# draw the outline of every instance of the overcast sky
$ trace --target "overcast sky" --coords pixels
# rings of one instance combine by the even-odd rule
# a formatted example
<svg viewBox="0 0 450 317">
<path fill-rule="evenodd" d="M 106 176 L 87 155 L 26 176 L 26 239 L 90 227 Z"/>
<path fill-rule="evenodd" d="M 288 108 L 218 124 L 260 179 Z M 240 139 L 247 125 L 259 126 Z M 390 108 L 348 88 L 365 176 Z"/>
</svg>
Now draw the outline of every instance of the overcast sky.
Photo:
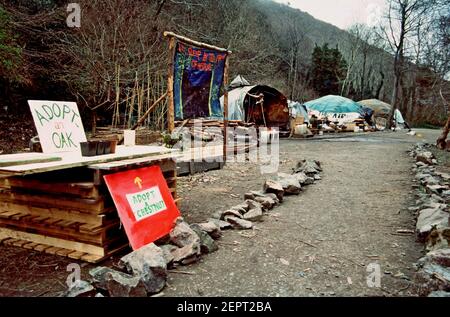
<svg viewBox="0 0 450 317">
<path fill-rule="evenodd" d="M 289 2 L 291 7 L 297 8 L 308 13 L 318 19 L 332 24 L 342 29 L 346 29 L 356 23 L 364 23 L 373 26 L 379 21 L 384 9 L 386 0 L 274 0 L 274 1 L 286 4 Z"/>
</svg>

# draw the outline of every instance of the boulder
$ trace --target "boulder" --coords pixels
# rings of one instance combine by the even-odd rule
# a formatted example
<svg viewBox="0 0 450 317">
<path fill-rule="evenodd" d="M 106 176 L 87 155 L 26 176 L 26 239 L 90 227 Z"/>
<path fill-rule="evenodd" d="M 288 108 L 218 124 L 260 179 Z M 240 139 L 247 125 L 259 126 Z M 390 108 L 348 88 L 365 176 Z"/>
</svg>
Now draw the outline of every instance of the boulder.
<svg viewBox="0 0 450 317">
<path fill-rule="evenodd" d="M 276 204 L 276 201 L 272 198 L 268 196 L 264 197 L 255 197 L 255 201 L 261 204 L 262 208 L 267 211 L 268 210 L 272 209 Z"/>
<path fill-rule="evenodd" d="M 228 209 L 230 210 L 226 210 L 223 214 L 223 218 L 226 218 L 228 216 L 232 216 L 240 218 L 243 218 L 242 214 L 240 211 L 232 209 Z"/>
<path fill-rule="evenodd" d="M 301 191 L 301 186 L 299 182 L 296 178 L 295 176 L 283 173 L 278 173 L 277 181 L 282 187 L 286 195 L 298 195 Z"/>
<path fill-rule="evenodd" d="M 283 186 L 278 182 L 273 180 L 266 180 L 266 182 L 264 184 L 264 192 L 267 193 L 271 193 L 275 194 L 280 202 L 283 200 L 284 192 Z"/>
<path fill-rule="evenodd" d="M 231 210 L 235 210 L 242 214 L 246 213 L 247 212 L 249 208 L 248 207 L 245 203 L 243 203 L 238 205 L 237 205 L 230 208 Z"/>
<path fill-rule="evenodd" d="M 95 296 L 96 292 L 95 288 L 89 283 L 89 282 L 81 280 L 77 280 L 66 292 L 64 292 L 62 296 L 65 297 L 90 297 Z"/>
<path fill-rule="evenodd" d="M 434 291 L 432 292 L 427 296 L 430 297 L 438 297 L 445 298 L 449 297 L 450 299 L 450 292 L 438 291 Z"/>
<path fill-rule="evenodd" d="M 215 223 L 211 221 L 207 221 L 209 222 L 201 223 L 197 224 L 201 230 L 202 230 L 208 233 L 211 237 L 212 238 L 216 240 L 220 238 L 221 238 L 222 234 L 221 230 L 218 224 Z"/>
<path fill-rule="evenodd" d="M 177 249 L 177 247 L 173 245 L 169 244 L 167 244 L 160 247 L 163 252 L 163 254 L 165 261 L 168 267 L 174 261 L 174 257 L 172 253 L 173 251 Z"/>
<path fill-rule="evenodd" d="M 262 206 L 259 202 L 258 202 L 254 200 L 247 200 L 243 203 L 247 206 L 247 210 L 255 209 L 256 208 L 260 208 L 261 210 Z M 263 197 L 259 197 L 257 198 L 261 198 Z"/>
<path fill-rule="evenodd" d="M 433 291 L 439 290 L 444 291 L 450 291 L 450 249 L 442 249 L 430 252 L 418 261 L 417 265 L 419 269 L 417 275 L 417 282 L 423 285 L 419 288 L 422 296 L 423 296 Z"/>
<path fill-rule="evenodd" d="M 191 228 L 196 232 L 200 239 L 200 252 L 206 254 L 214 252 L 218 250 L 218 246 L 216 242 L 212 239 L 208 233 L 202 230 L 198 224 L 193 224 L 192 223 Z"/>
<path fill-rule="evenodd" d="M 114 270 L 106 267 L 97 267 L 89 271 L 89 273 L 93 280 L 95 287 L 96 287 L 107 292 L 110 297 L 146 297 L 147 295 L 146 289 L 141 279 L 137 276 L 133 276 L 120 272 Z"/>
<path fill-rule="evenodd" d="M 303 161 L 298 162 L 296 167 L 294 169 L 294 173 L 297 173 L 302 172 L 309 176 L 316 174 L 322 171 L 321 165 L 319 161 L 305 160 L 301 160 Z"/>
<path fill-rule="evenodd" d="M 186 222 L 182 221 L 177 221 L 177 223 L 170 233 L 170 241 L 175 245 L 179 247 L 182 247 L 193 244 L 199 244 L 200 240 L 198 236 L 190 227 Z"/>
<path fill-rule="evenodd" d="M 259 222 L 263 220 L 263 212 L 261 207 L 255 207 L 257 208 L 250 209 L 243 217 L 243 219 L 250 221 Z"/>
<path fill-rule="evenodd" d="M 252 229 L 253 227 L 253 223 L 250 221 L 242 219 L 232 216 L 226 216 L 225 219 L 228 222 L 236 229 L 243 230 Z"/>
<path fill-rule="evenodd" d="M 192 244 L 185 246 L 184 247 L 175 249 L 172 253 L 172 254 L 174 258 L 174 262 L 184 264 L 182 265 L 187 265 L 196 262 L 201 252 L 200 249 L 200 243 L 192 243 Z"/>
<path fill-rule="evenodd" d="M 431 208 L 420 211 L 416 226 L 416 230 L 418 234 L 419 239 L 425 239 L 429 235 L 433 228 L 440 229 L 445 228 L 449 226 L 449 213 L 441 210 L 440 208 Z"/>
<path fill-rule="evenodd" d="M 272 193 L 267 193 L 266 192 L 265 197 L 268 197 L 274 200 L 276 205 L 278 205 L 280 202 L 276 194 Z"/>
<path fill-rule="evenodd" d="M 151 243 L 138 249 L 121 258 L 118 264 L 121 269 L 126 269 L 130 273 L 140 278 L 144 285 L 148 294 L 152 294 L 160 292 L 165 286 L 167 278 L 167 265 L 163 250 L 154 244 Z"/>
<path fill-rule="evenodd" d="M 423 152 L 418 152 L 416 156 L 416 161 L 424 163 L 428 165 L 433 165 L 433 159 L 435 159 L 435 158 L 432 152 L 426 151 L 421 151 Z"/>
<path fill-rule="evenodd" d="M 427 251 L 432 251 L 440 249 L 450 248 L 450 228 L 445 228 L 441 229 L 433 229 L 427 238 L 426 245 L 426 247 Z"/>
<path fill-rule="evenodd" d="M 217 225 L 220 229 L 221 230 L 232 229 L 232 228 L 231 224 L 225 221 L 213 218 L 210 218 L 207 220 Z"/>
</svg>

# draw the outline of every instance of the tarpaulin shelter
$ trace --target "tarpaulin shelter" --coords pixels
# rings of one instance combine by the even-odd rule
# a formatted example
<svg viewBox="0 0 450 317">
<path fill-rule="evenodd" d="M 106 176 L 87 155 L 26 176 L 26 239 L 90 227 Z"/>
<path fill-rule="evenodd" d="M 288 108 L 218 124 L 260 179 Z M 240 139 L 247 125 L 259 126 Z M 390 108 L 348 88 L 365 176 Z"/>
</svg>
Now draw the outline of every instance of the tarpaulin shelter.
<svg viewBox="0 0 450 317">
<path fill-rule="evenodd" d="M 315 100 L 304 103 L 308 110 L 308 113 L 310 116 L 315 115 L 320 119 L 328 118 L 328 120 L 342 124 L 352 122 L 357 119 L 361 118 L 363 111 L 362 106 L 355 102 L 345 97 L 332 95 L 328 95 Z"/>
<path fill-rule="evenodd" d="M 241 76 L 237 76 L 229 85 L 228 100 L 228 120 L 237 120 L 254 123 L 258 126 L 277 127 L 281 130 L 289 131 L 289 111 L 287 99 L 283 94 L 276 89 L 272 87 L 264 85 L 252 85 Z M 219 99 L 223 108 L 224 98 L 223 96 Z M 261 95 L 263 99 L 262 103 L 258 103 L 261 99 Z"/>
<path fill-rule="evenodd" d="M 389 104 L 377 99 L 366 99 L 368 100 L 364 100 L 357 102 L 360 104 L 365 107 L 367 107 L 373 110 L 374 112 L 374 116 L 377 117 L 381 117 L 388 118 L 390 112 L 392 108 L 393 107 Z"/>
<path fill-rule="evenodd" d="M 290 112 L 291 117 L 296 118 L 301 116 L 304 118 L 304 122 L 307 123 L 309 123 L 309 119 L 307 107 L 298 102 L 288 100 L 288 105 Z"/>
</svg>

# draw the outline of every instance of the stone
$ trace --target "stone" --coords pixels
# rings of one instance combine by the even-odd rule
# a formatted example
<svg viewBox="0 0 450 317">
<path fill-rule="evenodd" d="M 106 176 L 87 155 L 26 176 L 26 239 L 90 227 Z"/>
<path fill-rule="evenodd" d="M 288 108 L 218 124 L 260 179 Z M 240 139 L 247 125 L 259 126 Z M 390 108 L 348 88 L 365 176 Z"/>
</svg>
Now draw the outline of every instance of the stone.
<svg viewBox="0 0 450 317">
<path fill-rule="evenodd" d="M 243 230 L 252 229 L 253 227 L 253 223 L 250 221 L 242 219 L 232 216 L 226 216 L 225 219 L 228 222 L 236 229 Z"/>
<path fill-rule="evenodd" d="M 237 205 L 230 208 L 231 210 L 235 210 L 241 213 L 242 214 L 246 213 L 247 212 L 249 208 L 248 208 L 247 204 L 243 203 L 238 205 Z"/>
<path fill-rule="evenodd" d="M 261 222 L 263 217 L 263 212 L 261 207 L 257 207 L 257 208 L 250 209 L 243 217 L 243 219 L 250 221 L 259 222 Z"/>
<path fill-rule="evenodd" d="M 265 197 L 268 197 L 274 200 L 276 205 L 278 205 L 280 202 L 276 194 L 272 193 L 267 193 L 266 192 Z"/>
<path fill-rule="evenodd" d="M 293 174 L 293 175 L 302 186 L 305 185 L 307 185 L 306 182 L 309 177 L 304 173 L 303 172 L 299 172 L 295 174 Z"/>
<path fill-rule="evenodd" d="M 294 168 L 294 173 L 297 173 L 302 172 L 309 176 L 313 175 L 311 174 L 316 174 L 322 171 L 321 165 L 319 161 L 305 160 L 301 160 L 303 161 L 298 162 L 296 168 Z"/>
<path fill-rule="evenodd" d="M 314 175 L 313 179 L 314 177 L 314 180 L 321 180 L 321 176 L 319 174 L 315 174 L 317 175 Z"/>
<path fill-rule="evenodd" d="M 265 193 L 273 193 L 276 195 L 280 202 L 283 200 L 284 192 L 283 186 L 278 182 L 273 180 L 266 180 L 266 182 L 264 184 L 264 189 Z"/>
<path fill-rule="evenodd" d="M 199 244 L 200 240 L 198 236 L 190 227 L 186 222 L 182 221 L 182 222 L 177 223 L 170 233 L 170 241 L 175 245 L 179 247 L 182 247 L 193 244 Z"/>
<path fill-rule="evenodd" d="M 200 240 L 200 249 L 201 253 L 206 254 L 214 252 L 218 250 L 218 246 L 216 242 L 212 239 L 208 233 L 202 230 L 200 226 L 197 224 L 192 224 L 191 227 L 196 233 L 199 236 Z"/>
<path fill-rule="evenodd" d="M 442 249 L 430 252 L 418 261 L 417 266 L 419 269 L 417 273 L 417 283 L 423 284 L 418 288 L 421 292 L 420 296 L 424 296 L 430 292 L 438 290 L 450 291 L 450 249 Z"/>
<path fill-rule="evenodd" d="M 172 253 L 173 251 L 177 249 L 177 247 L 173 245 L 169 244 L 165 244 L 167 245 L 160 246 L 160 247 L 163 252 L 163 256 L 165 260 L 167 266 L 169 266 L 174 261 L 174 257 Z"/>
<path fill-rule="evenodd" d="M 165 286 L 167 278 L 167 265 L 163 250 L 154 244 L 150 243 L 128 254 L 121 258 L 118 264 L 119 268 L 125 269 L 130 273 L 140 278 L 144 285 L 148 294 L 152 294 L 160 292 Z"/>
<path fill-rule="evenodd" d="M 253 200 L 255 199 L 255 195 L 253 193 L 249 192 L 250 193 L 245 193 L 244 195 L 244 199 L 247 200 Z"/>
<path fill-rule="evenodd" d="M 95 287 L 96 287 L 107 292 L 110 297 L 146 297 L 147 295 L 146 289 L 141 279 L 137 276 L 133 276 L 120 272 L 114 270 L 106 267 L 97 267 L 89 271 L 90 275 L 93 279 Z"/>
<path fill-rule="evenodd" d="M 310 185 L 314 184 L 315 181 L 313 177 L 307 177 L 306 182 L 305 180 L 305 185 Z"/>
<path fill-rule="evenodd" d="M 232 228 L 231 224 L 225 221 L 217 219 L 211 218 L 210 218 L 207 220 L 217 225 L 220 229 L 221 230 L 232 229 Z"/>
<path fill-rule="evenodd" d="M 267 211 L 267 210 L 271 210 L 277 203 L 276 202 L 273 198 L 266 196 L 268 197 L 256 197 L 255 200 L 257 202 L 260 204 L 261 204 L 262 208 Z"/>
<path fill-rule="evenodd" d="M 298 195 L 301 191 L 301 186 L 299 182 L 296 178 L 295 176 L 283 173 L 278 173 L 278 177 L 277 180 L 279 184 L 281 184 L 282 187 L 286 195 Z"/>
<path fill-rule="evenodd" d="M 203 223 L 201 223 L 197 224 L 201 230 L 202 230 L 208 233 L 211 237 L 212 238 L 216 240 L 220 238 L 221 238 L 222 234 L 221 230 L 218 224 L 215 223 L 211 221 Z"/>
<path fill-rule="evenodd" d="M 450 228 L 445 228 L 441 229 L 433 229 L 427 238 L 426 245 L 427 252 L 428 251 L 434 251 L 434 250 L 450 248 Z"/>
<path fill-rule="evenodd" d="M 247 206 L 247 210 L 255 209 L 256 208 L 260 208 L 261 210 L 262 206 L 259 202 L 258 202 L 254 200 L 247 200 L 243 203 Z M 261 198 L 263 197 L 259 197 L 257 198 Z"/>
<path fill-rule="evenodd" d="M 447 186 L 437 185 L 426 185 L 426 189 L 431 193 L 433 193 L 439 195 L 444 191 L 449 189 L 448 188 Z"/>
<path fill-rule="evenodd" d="M 418 234 L 419 239 L 425 239 L 429 234 L 433 228 L 440 229 L 445 228 L 449 226 L 449 213 L 441 210 L 440 208 L 431 208 L 425 209 L 420 211 L 416 226 L 416 230 Z"/>
<path fill-rule="evenodd" d="M 96 290 L 95 289 L 89 282 L 81 280 L 77 280 L 67 291 L 63 293 L 62 297 L 91 297 L 95 295 L 96 294 Z"/>
<path fill-rule="evenodd" d="M 242 213 L 239 211 L 232 209 L 228 209 L 230 210 L 226 210 L 223 214 L 223 218 L 222 216 L 223 219 L 227 217 L 228 216 L 232 216 L 240 218 L 243 218 Z"/>
<path fill-rule="evenodd" d="M 172 254 L 174 258 L 174 262 L 184 264 L 184 265 L 192 263 L 196 261 L 201 252 L 200 249 L 200 243 L 192 243 L 192 244 L 185 246 L 181 248 L 178 248 L 172 252 Z"/>
<path fill-rule="evenodd" d="M 435 158 L 432 152 L 426 151 L 421 152 L 417 153 L 416 157 L 416 161 L 424 163 L 428 165 L 432 165 L 433 163 L 433 161 L 431 160 L 435 159 Z"/>
<path fill-rule="evenodd" d="M 431 292 L 428 296 L 429 297 L 438 297 L 445 298 L 450 297 L 450 292 L 440 291 L 435 291 Z"/>
</svg>

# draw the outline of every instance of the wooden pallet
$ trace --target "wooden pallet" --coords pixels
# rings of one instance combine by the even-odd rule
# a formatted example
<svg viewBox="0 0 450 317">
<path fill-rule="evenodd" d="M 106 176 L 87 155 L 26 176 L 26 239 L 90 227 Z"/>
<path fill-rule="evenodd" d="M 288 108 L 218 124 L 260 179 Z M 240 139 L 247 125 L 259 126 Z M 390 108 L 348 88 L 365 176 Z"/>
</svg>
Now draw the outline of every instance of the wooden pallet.
<svg viewBox="0 0 450 317">
<path fill-rule="evenodd" d="M 128 247 L 128 241 L 119 241 L 105 249 L 105 248 L 77 242 L 70 241 L 46 236 L 12 230 L 5 228 L 0 228 L 0 243 L 4 245 L 19 247 L 40 252 L 62 256 L 77 260 L 85 261 L 91 263 L 98 263 L 108 258 L 112 255 Z"/>
<path fill-rule="evenodd" d="M 114 253 L 128 246 L 128 240 L 120 223 L 119 217 L 103 178 L 104 175 L 141 167 L 156 165 L 160 166 L 169 188 L 175 200 L 179 202 L 176 191 L 177 179 L 176 166 L 171 155 L 163 156 L 152 162 L 142 158 L 101 164 L 90 167 L 76 168 L 60 171 L 53 171 L 25 176 L 17 176 L 9 178 L 0 183 L 0 241 L 4 244 L 67 257 L 93 263 L 97 263 L 105 259 Z"/>
</svg>

